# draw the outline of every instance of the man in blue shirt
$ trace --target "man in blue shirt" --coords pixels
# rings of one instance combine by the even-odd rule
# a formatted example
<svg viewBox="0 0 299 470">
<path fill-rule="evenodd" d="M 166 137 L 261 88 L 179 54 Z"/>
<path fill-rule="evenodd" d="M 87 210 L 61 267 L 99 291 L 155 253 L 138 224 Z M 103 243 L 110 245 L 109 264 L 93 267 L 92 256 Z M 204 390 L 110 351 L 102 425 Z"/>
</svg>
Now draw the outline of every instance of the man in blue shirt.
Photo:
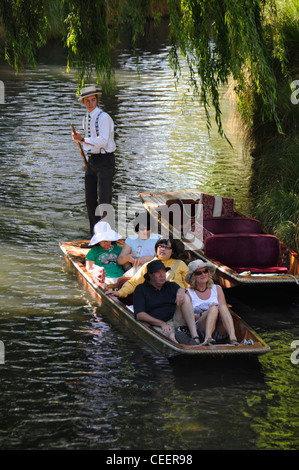
<svg viewBox="0 0 299 470">
<path fill-rule="evenodd" d="M 197 334 L 193 308 L 189 297 L 185 290 L 175 283 L 166 280 L 166 271 L 171 268 L 166 268 L 160 260 L 154 260 L 147 265 L 147 270 L 144 283 L 137 286 L 134 293 L 134 311 L 136 319 L 150 324 L 164 335 L 173 341 L 178 342 L 175 333 L 175 329 L 183 325 L 187 325 L 189 329 L 191 336 L 189 344 L 199 345 L 200 341 Z"/>
</svg>

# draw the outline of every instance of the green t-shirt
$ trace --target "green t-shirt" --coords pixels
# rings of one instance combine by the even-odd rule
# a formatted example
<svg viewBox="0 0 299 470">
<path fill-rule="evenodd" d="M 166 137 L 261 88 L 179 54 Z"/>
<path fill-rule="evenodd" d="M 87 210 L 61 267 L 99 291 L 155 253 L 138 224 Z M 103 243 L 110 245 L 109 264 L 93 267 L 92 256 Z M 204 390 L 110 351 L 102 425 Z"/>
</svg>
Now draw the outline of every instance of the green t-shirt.
<svg viewBox="0 0 299 470">
<path fill-rule="evenodd" d="M 106 273 L 106 277 L 110 278 L 119 277 L 123 276 L 124 271 L 122 267 L 117 263 L 117 259 L 122 249 L 123 248 L 117 245 L 112 245 L 109 250 L 104 250 L 101 246 L 97 245 L 90 249 L 86 256 L 86 260 L 93 261 L 99 266 L 104 267 Z"/>
</svg>

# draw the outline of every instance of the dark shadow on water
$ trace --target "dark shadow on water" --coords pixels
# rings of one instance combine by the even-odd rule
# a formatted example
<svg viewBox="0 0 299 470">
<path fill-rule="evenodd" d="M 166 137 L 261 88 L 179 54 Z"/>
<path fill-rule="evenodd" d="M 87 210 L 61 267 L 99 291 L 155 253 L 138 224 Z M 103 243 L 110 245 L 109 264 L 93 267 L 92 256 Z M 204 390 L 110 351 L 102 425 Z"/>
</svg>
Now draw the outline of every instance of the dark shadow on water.
<svg viewBox="0 0 299 470">
<path fill-rule="evenodd" d="M 247 312 L 254 311 L 260 311 L 264 313 L 273 312 L 288 314 L 294 314 L 299 316 L 299 285 L 295 284 L 288 284 L 284 285 L 279 285 L 243 286 L 225 290 L 225 294 L 227 301 L 233 305 L 240 303 Z"/>
<path fill-rule="evenodd" d="M 261 370 L 261 366 L 257 357 L 247 358 L 213 358 L 208 359 L 196 358 L 192 359 L 192 363 L 190 363 L 190 358 L 183 357 L 169 358 L 169 363 L 175 378 L 176 386 L 183 390 L 206 389 L 224 387 L 228 388 L 232 387 L 243 387 L 250 388 L 264 385 L 264 376 Z"/>
</svg>

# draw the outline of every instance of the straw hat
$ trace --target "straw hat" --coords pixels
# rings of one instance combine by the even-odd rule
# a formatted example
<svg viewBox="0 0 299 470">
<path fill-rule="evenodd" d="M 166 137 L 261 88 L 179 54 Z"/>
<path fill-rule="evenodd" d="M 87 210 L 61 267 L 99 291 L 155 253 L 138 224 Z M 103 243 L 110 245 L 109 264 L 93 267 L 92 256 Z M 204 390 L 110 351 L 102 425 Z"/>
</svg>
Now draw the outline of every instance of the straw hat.
<svg viewBox="0 0 299 470">
<path fill-rule="evenodd" d="M 196 270 L 204 268 L 208 268 L 212 276 L 213 275 L 215 274 L 216 268 L 213 264 L 208 262 L 204 262 L 203 260 L 195 260 L 191 262 L 190 262 L 188 266 L 189 271 L 186 276 L 185 279 L 188 284 L 192 275 Z"/>
<path fill-rule="evenodd" d="M 94 225 L 94 232 L 95 232 L 89 243 L 89 246 L 94 245 L 101 242 L 102 241 L 116 241 L 122 238 L 122 236 L 118 233 L 111 229 L 111 227 L 109 223 L 102 221 L 101 221 Z"/>
<path fill-rule="evenodd" d="M 82 88 L 80 91 L 80 95 L 78 99 L 81 103 L 83 100 L 83 99 L 89 96 L 96 95 L 100 95 L 101 93 L 101 91 L 97 88 L 94 86 L 87 86 L 89 87 Z"/>
</svg>

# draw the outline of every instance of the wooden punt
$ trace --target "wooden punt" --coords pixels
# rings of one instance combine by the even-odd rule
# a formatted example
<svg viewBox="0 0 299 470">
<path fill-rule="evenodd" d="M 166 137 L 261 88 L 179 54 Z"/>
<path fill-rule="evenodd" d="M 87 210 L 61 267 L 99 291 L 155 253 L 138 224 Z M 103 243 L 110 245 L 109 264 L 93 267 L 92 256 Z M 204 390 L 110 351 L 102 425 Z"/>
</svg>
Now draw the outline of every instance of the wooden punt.
<svg viewBox="0 0 299 470">
<path fill-rule="evenodd" d="M 267 285 L 271 286 L 288 285 L 299 286 L 299 256 L 285 244 L 280 241 L 271 235 L 267 234 L 262 230 L 260 235 L 249 235 L 252 239 L 266 237 L 277 240 L 278 248 L 280 255 L 280 259 L 278 263 L 278 272 L 262 272 L 246 269 L 240 272 L 228 265 L 227 260 L 225 263 L 214 258 L 208 257 L 204 252 L 205 245 L 199 246 L 192 243 L 188 237 L 184 236 L 180 227 L 176 224 L 172 224 L 169 220 L 169 212 L 163 213 L 163 208 L 167 207 L 170 208 L 172 204 L 178 203 L 183 209 L 189 205 L 198 203 L 202 204 L 203 210 L 203 219 L 205 216 L 205 202 L 202 195 L 206 196 L 207 208 L 210 218 L 222 218 L 221 207 L 221 200 L 229 206 L 231 211 L 230 217 L 233 221 L 241 218 L 250 220 L 235 210 L 233 199 L 210 196 L 198 190 L 182 190 L 165 192 L 157 191 L 146 193 L 140 193 L 139 196 L 146 210 L 152 214 L 153 218 L 159 221 L 161 231 L 169 234 L 179 239 L 184 243 L 187 255 L 190 260 L 198 258 L 211 262 L 215 265 L 216 269 L 215 281 L 225 288 L 229 288 L 237 286 L 263 286 Z M 205 239 L 211 241 L 214 235 L 214 239 L 221 242 L 220 237 L 225 235 L 215 235 L 212 233 Z M 209 202 L 208 198 L 213 198 L 218 199 L 213 208 L 208 206 Z M 239 239 L 246 238 L 245 234 L 231 234 L 231 238 Z M 187 216 L 193 218 L 189 208 Z"/>
<path fill-rule="evenodd" d="M 68 242 L 60 242 L 60 248 L 64 255 L 66 260 L 72 267 L 78 275 L 80 279 L 98 299 L 101 306 L 103 302 L 108 305 L 121 326 L 129 329 L 150 346 L 164 356 L 169 358 L 179 356 L 184 356 L 188 355 L 213 358 L 222 356 L 247 357 L 255 356 L 267 353 L 271 349 L 238 315 L 231 311 L 233 318 L 236 331 L 236 336 L 241 345 L 235 346 L 227 344 L 218 344 L 211 346 L 192 346 L 175 343 L 162 335 L 150 326 L 136 320 L 131 310 L 119 299 L 106 295 L 103 290 L 95 285 L 85 267 L 85 257 L 88 251 L 88 241 L 72 241 Z"/>
</svg>

